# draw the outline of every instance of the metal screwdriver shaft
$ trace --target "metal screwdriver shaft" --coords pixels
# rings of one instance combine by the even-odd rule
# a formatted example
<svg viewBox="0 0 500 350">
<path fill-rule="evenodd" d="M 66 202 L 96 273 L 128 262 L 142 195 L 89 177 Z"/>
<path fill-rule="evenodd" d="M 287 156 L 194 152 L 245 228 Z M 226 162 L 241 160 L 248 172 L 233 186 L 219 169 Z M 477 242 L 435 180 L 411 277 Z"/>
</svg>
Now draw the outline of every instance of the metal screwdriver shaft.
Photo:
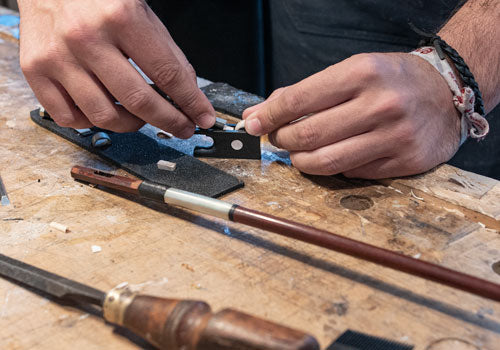
<svg viewBox="0 0 500 350">
<path fill-rule="evenodd" d="M 226 202 L 197 194 L 148 182 L 102 172 L 97 170 L 74 165 L 70 173 L 75 179 L 121 191 L 135 194 L 169 204 L 178 206 L 272 232 L 319 246 L 400 271 L 439 283 L 493 300 L 500 301 L 500 285 L 434 264 L 381 248 L 309 226 L 283 219 Z"/>
<path fill-rule="evenodd" d="M 287 350 L 319 350 L 318 342 L 310 335 L 231 309 L 226 309 L 214 314 L 209 305 L 202 301 L 171 299 L 136 294 L 126 287 L 118 287 L 106 293 L 85 285 L 0 254 L 0 275 L 20 283 L 61 299 L 93 304 L 102 307 L 104 320 L 129 329 L 152 344 L 162 349 L 176 350 L 229 349 L 262 350 L 282 349 Z"/>
</svg>

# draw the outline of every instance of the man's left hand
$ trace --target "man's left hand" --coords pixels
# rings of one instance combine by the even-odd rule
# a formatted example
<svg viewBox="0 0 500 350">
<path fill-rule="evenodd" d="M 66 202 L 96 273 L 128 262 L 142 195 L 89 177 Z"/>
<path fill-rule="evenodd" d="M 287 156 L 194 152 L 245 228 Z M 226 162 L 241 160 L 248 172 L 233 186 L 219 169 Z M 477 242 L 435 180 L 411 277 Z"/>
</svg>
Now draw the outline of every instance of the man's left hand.
<svg viewBox="0 0 500 350">
<path fill-rule="evenodd" d="M 266 101 L 246 110 L 243 116 L 246 121 L 246 131 L 254 135 L 268 134 L 271 143 L 290 152 L 290 157 L 294 166 L 305 173 L 321 175 L 343 174 L 349 177 L 372 178 L 382 178 L 409 175 L 423 172 L 450 159 L 458 149 L 460 137 L 460 117 L 452 102 L 452 94 L 446 82 L 430 64 L 418 57 L 405 53 L 372 53 L 356 55 L 307 78 L 296 84 L 276 90 Z"/>
</svg>

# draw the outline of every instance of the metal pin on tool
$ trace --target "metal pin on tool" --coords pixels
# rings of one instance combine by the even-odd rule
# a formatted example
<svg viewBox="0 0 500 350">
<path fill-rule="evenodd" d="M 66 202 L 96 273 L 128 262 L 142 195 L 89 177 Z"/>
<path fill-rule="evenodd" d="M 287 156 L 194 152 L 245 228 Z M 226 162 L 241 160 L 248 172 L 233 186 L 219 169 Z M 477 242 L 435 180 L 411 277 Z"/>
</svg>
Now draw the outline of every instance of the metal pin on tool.
<svg viewBox="0 0 500 350">
<path fill-rule="evenodd" d="M 10 205 L 10 201 L 7 194 L 5 187 L 1 178 L 0 176 L 0 189 L 1 205 L 4 206 Z"/>
<path fill-rule="evenodd" d="M 110 136 L 106 133 L 101 131 L 94 134 L 91 141 L 94 148 L 105 148 L 109 147 L 112 143 Z"/>
</svg>

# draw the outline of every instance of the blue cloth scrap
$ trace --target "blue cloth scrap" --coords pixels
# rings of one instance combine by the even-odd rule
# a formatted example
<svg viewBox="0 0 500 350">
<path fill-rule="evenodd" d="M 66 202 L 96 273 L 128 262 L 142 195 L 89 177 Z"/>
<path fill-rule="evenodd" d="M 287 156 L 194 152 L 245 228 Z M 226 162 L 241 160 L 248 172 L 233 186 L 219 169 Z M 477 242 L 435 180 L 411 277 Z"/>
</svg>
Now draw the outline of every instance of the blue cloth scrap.
<svg viewBox="0 0 500 350">
<path fill-rule="evenodd" d="M 0 25 L 7 26 L 18 26 L 20 22 L 20 20 L 19 16 L 13 15 L 0 15 Z"/>
</svg>

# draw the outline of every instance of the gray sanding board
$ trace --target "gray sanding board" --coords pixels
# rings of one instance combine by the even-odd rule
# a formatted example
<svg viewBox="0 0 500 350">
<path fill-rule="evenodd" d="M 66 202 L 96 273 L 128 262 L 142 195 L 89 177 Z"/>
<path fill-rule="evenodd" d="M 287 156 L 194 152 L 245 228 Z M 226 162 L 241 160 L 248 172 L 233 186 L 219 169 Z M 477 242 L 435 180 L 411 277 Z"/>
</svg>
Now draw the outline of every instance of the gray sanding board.
<svg viewBox="0 0 500 350">
<path fill-rule="evenodd" d="M 243 182 L 234 176 L 207 164 L 187 154 L 189 148 L 184 143 L 185 153 L 167 145 L 163 140 L 157 138 L 151 126 L 147 125 L 137 132 L 125 133 L 115 133 L 106 131 L 111 139 L 112 145 L 105 149 L 92 147 L 91 137 L 95 132 L 103 130 L 96 128 L 92 128 L 90 133 L 86 135 L 78 133 L 75 129 L 60 127 L 52 119 L 40 116 L 38 109 L 31 112 L 31 119 L 37 124 L 97 155 L 103 159 L 119 167 L 144 180 L 192 192 L 211 197 L 217 197 L 244 186 Z M 158 160 L 165 160 L 177 164 L 174 171 L 159 170 L 157 166 Z"/>
</svg>

